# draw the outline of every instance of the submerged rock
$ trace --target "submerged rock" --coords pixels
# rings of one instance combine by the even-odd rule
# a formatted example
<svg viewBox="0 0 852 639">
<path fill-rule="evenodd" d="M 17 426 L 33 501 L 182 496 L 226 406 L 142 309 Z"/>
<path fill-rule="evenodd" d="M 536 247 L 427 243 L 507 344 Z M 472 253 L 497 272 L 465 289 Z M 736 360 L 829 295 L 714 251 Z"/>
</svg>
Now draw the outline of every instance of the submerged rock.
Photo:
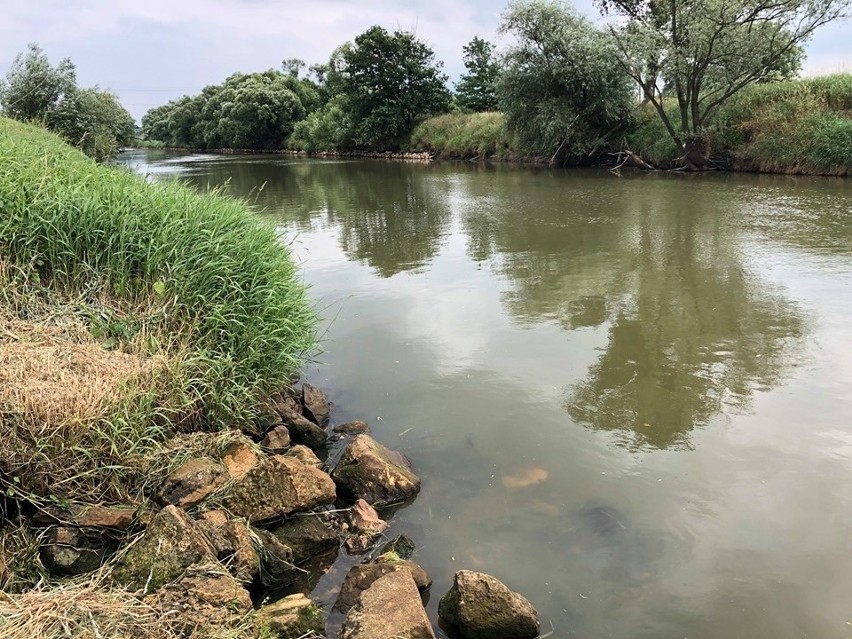
<svg viewBox="0 0 852 639">
<path fill-rule="evenodd" d="M 131 589 L 146 588 L 147 592 L 155 590 L 164 584 L 177 578 L 191 565 L 214 560 L 214 554 L 202 531 L 183 510 L 171 505 L 158 512 L 139 541 L 132 545 L 118 562 L 112 573 L 114 579 L 119 583 Z"/>
<path fill-rule="evenodd" d="M 274 603 L 261 607 L 256 614 L 256 625 L 261 633 L 265 631 L 272 634 L 271 636 L 287 639 L 293 639 L 313 634 L 322 635 L 325 628 L 325 623 L 321 610 L 308 597 L 300 593 L 288 596 Z"/>
<path fill-rule="evenodd" d="M 414 542 L 405 534 L 400 534 L 392 539 L 380 549 L 380 555 L 394 554 L 403 560 L 410 559 L 414 552 L 415 548 Z"/>
<path fill-rule="evenodd" d="M 367 435 L 361 434 L 354 437 L 345 450 L 332 474 L 334 481 L 354 496 L 365 500 L 374 506 L 380 506 L 407 500 L 417 494 L 420 488 L 420 479 L 410 470 L 410 464 L 403 454 L 386 448 Z"/>
<path fill-rule="evenodd" d="M 57 576 L 79 575 L 97 570 L 104 562 L 118 547 L 118 542 L 96 531 L 69 527 L 57 526 L 50 528 L 44 536 L 42 544 L 39 550 L 42 563 L 51 574 Z"/>
<path fill-rule="evenodd" d="M 393 561 L 378 561 L 371 563 L 356 565 L 350 569 L 342 585 L 333 609 L 344 613 L 349 611 L 357 602 L 362 592 L 368 588 L 376 581 L 387 574 L 398 571 L 404 571 L 409 574 L 420 592 L 428 590 L 431 586 L 432 582 L 425 570 L 416 563 L 409 561 L 399 561 L 395 557 Z"/>
<path fill-rule="evenodd" d="M 329 476 L 318 469 L 307 465 L 292 457 L 276 455 L 265 459 L 233 484 L 224 502 L 227 509 L 237 516 L 245 518 L 254 523 L 279 518 L 295 512 L 302 511 L 333 502 L 336 498 L 335 485 Z"/>
<path fill-rule="evenodd" d="M 162 505 L 173 505 L 187 509 L 199 504 L 221 487 L 228 479 L 227 471 L 223 465 L 211 459 L 200 458 L 191 460 L 183 464 L 169 474 L 158 489 L 155 495 L 156 501 Z"/>
<path fill-rule="evenodd" d="M 418 590 L 409 570 L 403 569 L 392 571 L 376 580 L 365 590 L 361 593 L 356 604 L 350 609 L 345 618 L 338 639 L 397 639 L 402 636 L 408 639 L 436 639 L 422 604 Z"/>
<path fill-rule="evenodd" d="M 280 541 L 291 549 L 293 553 L 293 561 L 298 564 L 324 552 L 337 547 L 339 542 L 337 533 L 323 523 L 321 519 L 315 515 L 304 515 L 287 519 L 271 529 L 271 533 Z"/>
<path fill-rule="evenodd" d="M 304 415 L 320 427 L 324 428 L 329 424 L 330 408 L 329 403 L 322 390 L 312 386 L 308 383 L 304 383 L 302 389 L 302 402 L 304 406 Z"/>
<path fill-rule="evenodd" d="M 487 574 L 463 570 L 455 574 L 453 587 L 442 598 L 439 603 L 438 614 L 441 619 L 457 629 L 462 639 L 533 639 L 539 635 L 539 622 L 537 612 L 525 597 L 508 589 L 502 582 Z"/>
<path fill-rule="evenodd" d="M 213 628 L 220 629 L 236 626 L 252 611 L 252 605 L 248 592 L 229 574 L 217 564 L 191 566 L 177 582 L 166 585 L 153 594 L 145 597 L 144 601 L 162 615 L 173 619 L 174 630 L 184 636 L 195 636 L 199 628 Z"/>
<path fill-rule="evenodd" d="M 337 425 L 332 428 L 333 432 L 348 435 L 367 433 L 370 431 L 369 426 L 365 421 L 357 420 L 352 421 Z"/>
</svg>

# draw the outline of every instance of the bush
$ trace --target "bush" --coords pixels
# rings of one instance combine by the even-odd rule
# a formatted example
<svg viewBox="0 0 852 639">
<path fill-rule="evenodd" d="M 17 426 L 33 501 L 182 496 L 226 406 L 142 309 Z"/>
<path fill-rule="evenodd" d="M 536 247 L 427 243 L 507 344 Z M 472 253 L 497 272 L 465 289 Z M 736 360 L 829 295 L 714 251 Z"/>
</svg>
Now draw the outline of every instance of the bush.
<svg viewBox="0 0 852 639">
<path fill-rule="evenodd" d="M 110 406 L 88 406 L 82 415 L 58 412 L 51 429 L 25 412 L 0 407 L 0 428 L 5 444 L 0 459 L 0 477 L 11 474 L 12 460 L 27 457 L 9 437 L 27 424 L 41 433 L 63 432 L 73 439 L 45 444 L 36 437 L 23 437 L 17 444 L 35 446 L 31 463 L 57 464 L 56 455 L 76 450 L 82 468 L 64 469 L 85 478 L 73 484 L 88 487 L 95 494 L 133 491 L 134 485 L 109 486 L 110 465 L 122 466 L 130 455 L 141 458 L 178 430 L 214 430 L 251 426 L 265 397 L 287 385 L 315 343 L 315 319 L 292 261 L 274 229 L 252 217 L 243 203 L 213 194 L 199 194 L 177 183 L 151 184 L 128 172 L 98 165 L 44 130 L 0 118 L 0 285 L 0 318 L 24 325 L 8 333 L 38 335 L 38 339 L 12 340 L 19 345 L 43 346 L 79 354 L 91 368 L 104 369 L 103 379 L 120 386 L 119 392 L 104 392 Z M 43 474 L 41 479 L 53 493 L 68 495 L 72 482 L 60 485 Z M 20 359 L 32 358 L 34 351 L 23 350 Z M 107 464 L 99 453 L 115 458 Z"/>
</svg>

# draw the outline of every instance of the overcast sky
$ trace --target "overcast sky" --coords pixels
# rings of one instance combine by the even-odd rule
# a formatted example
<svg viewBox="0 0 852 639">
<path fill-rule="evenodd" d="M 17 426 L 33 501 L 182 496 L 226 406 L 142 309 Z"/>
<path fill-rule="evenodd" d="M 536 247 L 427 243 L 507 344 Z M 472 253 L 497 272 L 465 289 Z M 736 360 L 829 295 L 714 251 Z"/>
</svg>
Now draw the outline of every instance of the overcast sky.
<svg viewBox="0 0 852 639">
<path fill-rule="evenodd" d="M 77 67 L 79 85 L 112 89 L 138 121 L 148 109 L 180 96 L 197 92 L 206 85 L 220 83 L 228 74 L 278 68 L 284 58 L 301 58 L 309 64 L 325 61 L 336 46 L 351 39 L 372 25 L 413 30 L 435 50 L 437 58 L 445 62 L 445 71 L 454 80 L 463 69 L 461 47 L 476 35 L 500 43 L 496 31 L 506 0 L 48 0 L 7 0 L 0 10 L 0 75 L 5 73 L 15 54 L 25 50 L 28 42 L 38 42 L 54 64 L 64 57 L 70 57 Z M 828 26 L 815 36 L 809 47 L 804 72 L 810 75 L 852 70 L 852 22 Z M 592 17 L 596 16 L 591 0 L 577 0 L 575 7 Z"/>
</svg>

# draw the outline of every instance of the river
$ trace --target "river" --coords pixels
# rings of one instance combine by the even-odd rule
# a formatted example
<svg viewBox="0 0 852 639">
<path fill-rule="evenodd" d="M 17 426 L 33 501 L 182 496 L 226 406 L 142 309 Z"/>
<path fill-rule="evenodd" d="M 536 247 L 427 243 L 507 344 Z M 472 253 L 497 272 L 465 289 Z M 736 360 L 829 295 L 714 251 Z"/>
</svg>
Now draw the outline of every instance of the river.
<svg viewBox="0 0 852 639">
<path fill-rule="evenodd" d="M 325 389 L 335 404 L 333 422 L 365 418 L 377 440 L 408 455 L 424 484 L 416 502 L 394 514 L 392 531 L 408 533 L 419 546 L 415 557 L 435 580 L 427 608 L 434 620 L 438 599 L 449 588 L 454 571 L 464 568 L 489 572 L 532 600 L 552 637 L 648 639 L 756 639 L 852 637 L 852 179 L 740 175 L 612 174 L 604 170 L 553 171 L 518 167 L 292 159 L 281 156 L 184 156 L 152 151 L 129 151 L 120 160 L 152 179 L 179 178 L 201 187 L 223 185 L 227 192 L 251 201 L 291 247 L 324 321 L 322 347 L 305 377 Z M 333 598 L 328 579 L 313 594 Z"/>
</svg>

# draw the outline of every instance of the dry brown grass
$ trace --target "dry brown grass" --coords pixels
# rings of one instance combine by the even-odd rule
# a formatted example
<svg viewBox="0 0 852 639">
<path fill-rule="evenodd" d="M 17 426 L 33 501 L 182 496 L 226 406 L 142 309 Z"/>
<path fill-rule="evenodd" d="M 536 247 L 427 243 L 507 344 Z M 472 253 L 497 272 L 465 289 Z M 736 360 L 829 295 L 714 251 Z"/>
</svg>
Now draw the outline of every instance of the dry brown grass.
<svg viewBox="0 0 852 639">
<path fill-rule="evenodd" d="M 199 628 L 187 635 L 175 617 L 164 615 L 126 591 L 108 589 L 100 575 L 88 581 L 49 588 L 39 588 L 20 595 L 6 595 L 0 591 L 0 639 L 149 639 L 236 639 L 254 636 L 249 621 L 236 628 L 220 627 Z"/>
</svg>

